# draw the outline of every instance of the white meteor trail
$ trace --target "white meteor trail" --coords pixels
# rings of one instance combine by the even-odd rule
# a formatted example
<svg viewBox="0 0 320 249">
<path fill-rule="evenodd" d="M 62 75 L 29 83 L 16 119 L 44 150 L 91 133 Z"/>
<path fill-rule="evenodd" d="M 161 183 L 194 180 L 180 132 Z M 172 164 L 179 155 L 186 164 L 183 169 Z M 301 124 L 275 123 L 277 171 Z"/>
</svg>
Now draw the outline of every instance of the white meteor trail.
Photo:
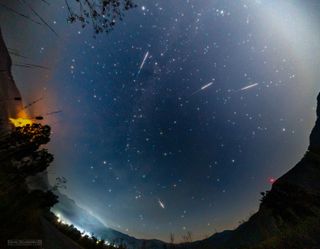
<svg viewBox="0 0 320 249">
<path fill-rule="evenodd" d="M 209 87 L 214 83 L 212 82 L 209 83 L 201 87 L 201 90 L 203 90 Z"/>
<path fill-rule="evenodd" d="M 255 83 L 244 87 L 239 90 L 240 91 L 244 91 L 257 86 L 260 84 L 257 83 Z"/>
<path fill-rule="evenodd" d="M 191 96 L 197 93 L 206 89 L 212 85 L 213 83 L 214 82 L 209 82 L 209 83 L 203 86 L 198 90 L 194 92 Z"/>
<path fill-rule="evenodd" d="M 141 71 L 144 66 L 147 59 L 149 55 L 149 51 L 147 51 L 139 68 L 138 75 L 139 75 Z"/>
<path fill-rule="evenodd" d="M 158 200 L 159 206 L 163 209 L 165 209 L 165 205 L 159 198 Z"/>
</svg>

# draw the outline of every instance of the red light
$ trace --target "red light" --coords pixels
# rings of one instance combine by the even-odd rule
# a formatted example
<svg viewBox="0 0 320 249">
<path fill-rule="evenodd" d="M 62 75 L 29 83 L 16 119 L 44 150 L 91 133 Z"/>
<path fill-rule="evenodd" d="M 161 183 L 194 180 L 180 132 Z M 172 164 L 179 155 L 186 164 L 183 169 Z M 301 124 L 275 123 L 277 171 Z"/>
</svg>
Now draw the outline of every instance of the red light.
<svg viewBox="0 0 320 249">
<path fill-rule="evenodd" d="M 276 180 L 276 179 L 272 177 L 271 176 L 268 180 L 270 184 L 273 184 Z"/>
</svg>

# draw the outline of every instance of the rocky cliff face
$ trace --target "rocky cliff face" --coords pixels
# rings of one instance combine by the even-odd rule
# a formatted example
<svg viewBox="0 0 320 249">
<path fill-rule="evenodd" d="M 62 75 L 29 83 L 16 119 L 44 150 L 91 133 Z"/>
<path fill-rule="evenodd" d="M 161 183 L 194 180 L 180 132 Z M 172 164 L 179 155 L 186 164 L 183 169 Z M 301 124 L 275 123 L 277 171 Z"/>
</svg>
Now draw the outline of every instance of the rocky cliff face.
<svg viewBox="0 0 320 249">
<path fill-rule="evenodd" d="M 313 194 L 315 199 L 317 195 L 320 196 L 320 93 L 317 99 L 317 119 L 314 127 L 311 133 L 310 138 L 310 143 L 307 151 L 305 155 L 302 159 L 297 165 L 284 175 L 277 180 L 273 186 L 270 192 L 278 190 L 282 190 L 287 185 L 293 186 L 307 192 L 309 194 Z M 299 193 L 293 193 L 297 195 Z"/>
<path fill-rule="evenodd" d="M 318 97 L 317 114 L 317 120 L 310 136 L 310 144 L 306 153 L 300 162 L 289 171 L 277 180 L 273 185 L 271 190 L 263 193 L 259 210 L 246 222 L 233 231 L 227 231 L 213 236 L 205 240 L 182 246 L 182 248 L 212 248 L 216 249 L 247 248 L 254 249 L 258 248 L 269 249 L 295 248 L 299 249 L 306 248 L 320 248 L 320 240 L 318 235 L 320 234 L 320 131 L 320 93 Z"/>
<path fill-rule="evenodd" d="M 11 117 L 15 118 L 18 117 L 19 113 L 22 109 L 22 105 L 21 96 L 12 76 L 11 71 L 12 62 L 9 53 L 2 36 L 1 29 L 0 30 L 0 132 L 6 131 L 9 127 L 9 123 L 8 118 Z"/>
<path fill-rule="evenodd" d="M 315 126 L 312 131 L 310 137 L 310 144 L 308 149 L 312 152 L 318 154 L 320 154 L 320 93 L 317 98 L 317 102 L 318 101 L 316 113 L 317 113 L 317 120 Z"/>
</svg>

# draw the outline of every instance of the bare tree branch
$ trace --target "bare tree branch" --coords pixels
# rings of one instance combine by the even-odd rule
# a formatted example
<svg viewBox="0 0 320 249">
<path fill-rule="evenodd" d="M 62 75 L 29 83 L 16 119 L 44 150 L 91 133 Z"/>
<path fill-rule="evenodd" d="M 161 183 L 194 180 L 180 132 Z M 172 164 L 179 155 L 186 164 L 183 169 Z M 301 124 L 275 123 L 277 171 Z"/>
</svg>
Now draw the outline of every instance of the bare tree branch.
<svg viewBox="0 0 320 249">
<path fill-rule="evenodd" d="M 133 0 L 65 0 L 68 12 L 68 21 L 71 23 L 79 22 L 83 28 L 90 24 L 93 28 L 95 33 L 98 34 L 104 32 L 108 33 L 112 30 L 117 22 L 123 20 L 124 12 L 128 10 L 137 7 Z M 70 1 L 77 2 L 72 4 L 69 3 Z"/>
</svg>

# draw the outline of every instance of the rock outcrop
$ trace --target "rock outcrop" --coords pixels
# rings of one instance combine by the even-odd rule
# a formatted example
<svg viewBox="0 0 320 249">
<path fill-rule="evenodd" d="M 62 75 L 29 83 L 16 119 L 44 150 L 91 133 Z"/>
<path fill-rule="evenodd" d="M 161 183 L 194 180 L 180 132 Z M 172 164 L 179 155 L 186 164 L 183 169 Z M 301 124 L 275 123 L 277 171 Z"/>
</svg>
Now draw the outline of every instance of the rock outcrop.
<svg viewBox="0 0 320 249">
<path fill-rule="evenodd" d="M 211 248 L 218 249 L 235 248 L 239 249 L 246 248 L 254 249 L 261 248 L 266 249 L 299 248 L 320 248 L 320 239 L 318 235 L 320 234 L 320 95 L 319 93 L 317 108 L 317 120 L 310 136 L 310 143 L 305 155 L 300 162 L 275 182 L 270 191 L 262 193 L 261 203 L 258 211 L 247 221 L 234 230 L 216 234 L 205 240 L 196 242 L 180 247 L 181 248 L 195 248 L 200 249 Z"/>
<path fill-rule="evenodd" d="M 317 120 L 315 126 L 312 131 L 310 136 L 310 140 L 309 151 L 316 154 L 320 154 L 320 93 L 317 98 L 317 100 L 318 102 L 316 111 L 317 115 Z"/>
<path fill-rule="evenodd" d="M 7 131 L 10 128 L 8 119 L 9 117 L 18 118 L 19 113 L 22 109 L 22 105 L 21 96 L 19 91 L 15 83 L 11 72 L 12 62 L 9 53 L 2 36 L 1 29 L 0 30 L 0 133 Z"/>
</svg>

